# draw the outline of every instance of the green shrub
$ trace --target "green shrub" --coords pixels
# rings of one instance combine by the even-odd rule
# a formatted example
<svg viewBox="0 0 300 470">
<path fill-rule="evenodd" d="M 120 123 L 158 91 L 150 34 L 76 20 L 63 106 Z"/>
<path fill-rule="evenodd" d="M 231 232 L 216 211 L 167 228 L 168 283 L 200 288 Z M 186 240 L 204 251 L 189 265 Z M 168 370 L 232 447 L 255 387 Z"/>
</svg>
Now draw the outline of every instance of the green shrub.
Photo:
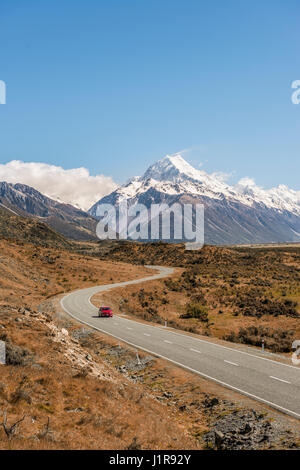
<svg viewBox="0 0 300 470">
<path fill-rule="evenodd" d="M 186 306 L 186 312 L 179 317 L 185 319 L 190 318 L 194 318 L 198 319 L 203 322 L 208 322 L 208 308 L 200 304 L 194 303 L 188 303 Z"/>
</svg>

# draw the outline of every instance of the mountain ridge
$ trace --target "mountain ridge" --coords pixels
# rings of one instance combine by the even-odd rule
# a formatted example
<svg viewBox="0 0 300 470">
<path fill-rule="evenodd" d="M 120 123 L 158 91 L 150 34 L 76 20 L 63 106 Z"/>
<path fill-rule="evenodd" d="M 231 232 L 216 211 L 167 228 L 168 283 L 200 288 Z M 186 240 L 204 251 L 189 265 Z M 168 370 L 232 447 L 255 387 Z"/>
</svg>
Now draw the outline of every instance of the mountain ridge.
<svg viewBox="0 0 300 470">
<path fill-rule="evenodd" d="M 42 221 L 56 231 L 71 239 L 82 241 L 96 239 L 95 230 L 96 224 L 96 220 L 87 213 L 68 204 L 61 203 L 46 196 L 30 186 L 18 183 L 14 184 L 5 182 L 0 182 L 0 207 L 17 215 L 28 218 L 33 218 Z"/>
<path fill-rule="evenodd" d="M 151 204 L 166 203 L 170 205 L 176 202 L 181 203 L 202 203 L 205 207 L 205 239 L 206 243 L 220 244 L 251 243 L 296 242 L 300 240 L 300 192 L 292 190 L 283 185 L 268 190 L 264 190 L 258 187 L 249 179 L 245 179 L 234 186 L 230 186 L 217 178 L 201 170 L 196 170 L 179 155 L 174 156 L 167 156 L 150 166 L 141 177 L 134 177 L 128 182 L 100 200 L 89 209 L 89 214 L 96 218 L 99 204 L 106 203 L 117 205 L 120 201 L 127 199 L 129 205 L 143 203 L 149 208 Z"/>
</svg>

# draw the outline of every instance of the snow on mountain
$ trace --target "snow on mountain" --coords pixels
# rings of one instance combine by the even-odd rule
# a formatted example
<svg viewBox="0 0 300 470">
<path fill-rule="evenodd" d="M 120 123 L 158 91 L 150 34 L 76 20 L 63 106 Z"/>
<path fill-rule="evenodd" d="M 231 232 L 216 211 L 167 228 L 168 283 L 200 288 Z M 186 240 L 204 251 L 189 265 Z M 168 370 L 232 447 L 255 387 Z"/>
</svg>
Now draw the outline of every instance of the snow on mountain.
<svg viewBox="0 0 300 470">
<path fill-rule="evenodd" d="M 172 195 L 188 193 L 195 195 L 206 195 L 210 197 L 219 198 L 223 195 L 231 196 L 231 189 L 220 181 L 210 176 L 204 172 L 196 170 L 184 160 L 180 155 L 175 156 L 167 156 L 163 159 L 149 167 L 142 177 L 135 177 L 131 179 L 124 185 L 118 188 L 114 193 L 118 194 L 120 199 L 128 199 L 136 197 L 148 190 L 150 188 L 154 188 L 158 191 L 167 194 Z"/>
<path fill-rule="evenodd" d="M 247 199 L 250 203 L 260 203 L 264 204 L 268 207 L 282 211 L 286 210 L 295 214 L 300 214 L 300 191 L 296 191 L 288 188 L 287 186 L 283 185 L 266 190 L 257 186 L 254 181 L 248 178 L 244 178 L 233 188 L 236 192 Z"/>
<path fill-rule="evenodd" d="M 180 203 L 202 203 L 205 207 L 205 242 L 219 244 L 283 242 L 288 241 L 300 241 L 300 191 L 294 191 L 283 185 L 268 190 L 258 187 L 250 178 L 243 178 L 236 186 L 231 186 L 214 175 L 210 175 L 203 171 L 195 169 L 179 155 L 166 157 L 150 166 L 142 176 L 133 178 L 93 205 L 89 211 L 92 216 L 97 217 L 97 209 L 100 204 L 105 203 L 116 205 L 126 198 L 130 206 L 141 202 L 149 208 L 153 203 L 157 204 L 166 203 L 170 206 L 175 202 Z"/>
<path fill-rule="evenodd" d="M 174 156 L 167 156 L 149 167 L 143 176 L 130 179 L 126 184 L 118 188 L 113 194 L 118 195 L 118 200 L 136 198 L 147 191 L 151 188 L 155 189 L 159 192 L 169 195 L 189 194 L 195 196 L 203 196 L 214 199 L 221 199 L 225 198 L 229 200 L 234 201 L 250 206 L 257 204 L 263 204 L 267 207 L 276 209 L 280 211 L 288 211 L 295 214 L 300 214 L 300 191 L 294 191 L 283 185 L 267 190 L 261 188 L 255 185 L 254 181 L 248 178 L 243 178 L 236 186 L 231 186 L 221 181 L 213 175 L 209 175 L 204 171 L 195 169 L 179 155 Z M 92 207 L 97 207 L 97 203 Z"/>
<path fill-rule="evenodd" d="M 71 205 L 58 202 L 50 198 L 31 187 L 24 184 L 15 184 L 4 182 L 0 182 L 0 205 L 1 209 L 5 209 L 17 215 L 30 218 L 37 218 L 57 231 L 70 238 L 77 240 L 90 240 L 96 238 L 95 233 L 96 221 L 85 212 Z"/>
</svg>

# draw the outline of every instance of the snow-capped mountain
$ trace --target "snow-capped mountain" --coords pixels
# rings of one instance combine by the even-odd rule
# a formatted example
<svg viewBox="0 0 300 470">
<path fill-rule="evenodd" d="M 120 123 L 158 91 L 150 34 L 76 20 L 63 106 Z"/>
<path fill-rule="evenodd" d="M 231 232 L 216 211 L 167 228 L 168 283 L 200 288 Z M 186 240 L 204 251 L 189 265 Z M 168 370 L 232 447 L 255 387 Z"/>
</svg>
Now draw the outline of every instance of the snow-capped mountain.
<svg viewBox="0 0 300 470">
<path fill-rule="evenodd" d="M 267 190 L 260 188 L 249 178 L 242 179 L 236 186 L 231 186 L 222 181 L 215 175 L 210 175 L 203 171 L 195 169 L 179 155 L 175 156 L 167 156 L 154 164 L 147 169 L 143 176 L 130 179 L 127 183 L 93 205 L 89 211 L 92 216 L 97 217 L 97 208 L 99 204 L 108 203 L 116 205 L 126 198 L 130 206 L 140 202 L 148 207 L 152 204 L 166 203 L 170 205 L 176 202 L 183 203 L 202 203 L 205 207 L 205 243 L 225 244 L 230 243 L 250 243 L 289 242 L 300 241 L 300 191 L 294 191 L 283 185 Z"/>
</svg>

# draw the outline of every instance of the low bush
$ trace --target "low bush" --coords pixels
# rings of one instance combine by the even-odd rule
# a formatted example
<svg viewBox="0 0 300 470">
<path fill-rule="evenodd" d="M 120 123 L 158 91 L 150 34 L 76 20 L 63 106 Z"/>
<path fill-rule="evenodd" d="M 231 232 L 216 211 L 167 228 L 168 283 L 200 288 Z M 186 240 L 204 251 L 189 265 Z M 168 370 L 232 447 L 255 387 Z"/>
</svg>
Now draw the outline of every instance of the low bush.
<svg viewBox="0 0 300 470">
<path fill-rule="evenodd" d="M 13 343 L 7 342 L 6 345 L 6 364 L 9 365 L 24 366 L 32 363 L 33 361 L 33 356 L 32 352 L 27 349 L 11 344 Z"/>
<path fill-rule="evenodd" d="M 203 322 L 208 322 L 208 309 L 204 306 L 200 304 L 188 303 L 186 306 L 186 312 L 179 317 L 185 319 L 191 318 L 195 318 L 198 319 Z"/>
<path fill-rule="evenodd" d="M 278 329 L 272 329 L 267 327 L 259 326 L 250 326 L 245 328 L 241 328 L 237 333 L 233 332 L 223 337 L 225 340 L 237 343 L 241 343 L 256 346 L 262 346 L 262 340 L 264 340 L 265 347 L 273 352 L 292 352 L 292 344 L 294 337 L 294 333 L 291 331 L 286 331 Z"/>
</svg>

